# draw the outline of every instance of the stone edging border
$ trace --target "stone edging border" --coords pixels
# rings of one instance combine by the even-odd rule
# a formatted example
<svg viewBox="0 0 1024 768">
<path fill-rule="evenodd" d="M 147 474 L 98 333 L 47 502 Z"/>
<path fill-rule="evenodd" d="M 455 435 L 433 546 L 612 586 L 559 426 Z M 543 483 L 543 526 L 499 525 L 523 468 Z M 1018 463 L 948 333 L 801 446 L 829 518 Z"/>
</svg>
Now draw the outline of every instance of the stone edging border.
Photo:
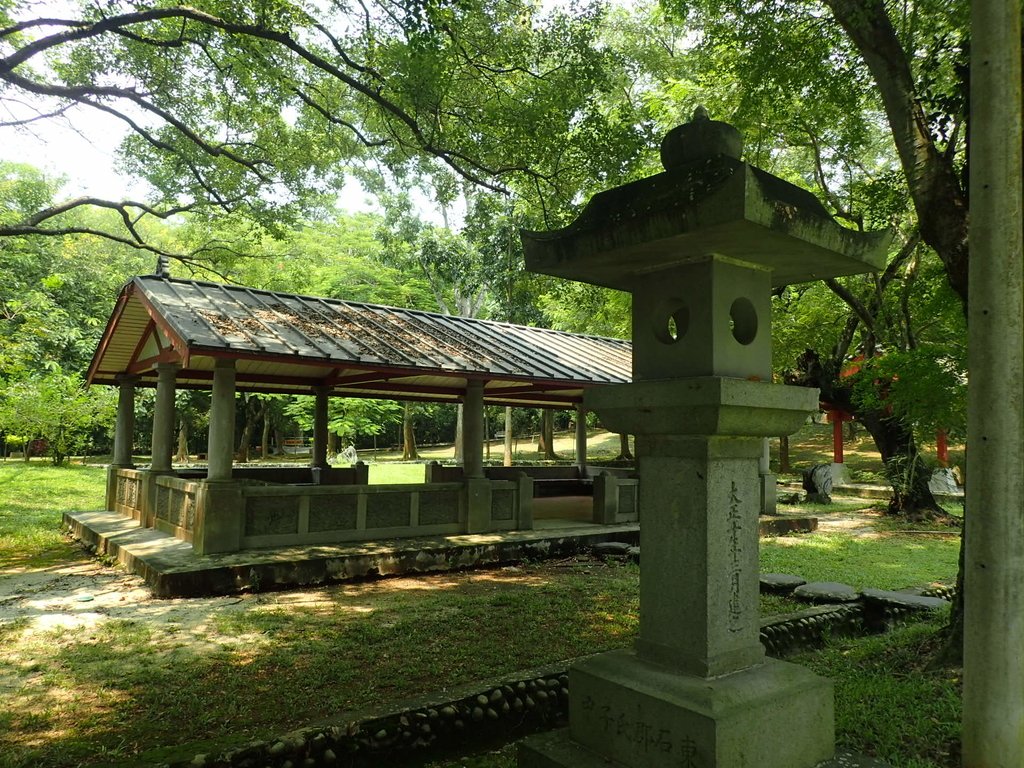
<svg viewBox="0 0 1024 768">
<path fill-rule="evenodd" d="M 533 733 L 565 725 L 568 718 L 568 670 L 572 660 L 530 671 L 517 673 L 490 684 L 473 683 L 448 692 L 408 701 L 387 712 L 365 712 L 332 719 L 329 723 L 308 727 L 269 741 L 258 741 L 217 755 L 197 754 L 192 760 L 163 764 L 162 768 L 315 768 L 319 766 L 345 766 L 351 768 L 390 765 L 448 751 L 511 741 Z M 760 637 L 770 656 L 783 656 L 822 645 L 828 637 L 882 632 L 915 614 L 934 609 L 914 602 L 913 597 L 950 599 L 955 591 L 948 586 L 903 593 L 885 593 L 869 590 L 851 602 L 824 605 L 762 621 Z"/>
</svg>

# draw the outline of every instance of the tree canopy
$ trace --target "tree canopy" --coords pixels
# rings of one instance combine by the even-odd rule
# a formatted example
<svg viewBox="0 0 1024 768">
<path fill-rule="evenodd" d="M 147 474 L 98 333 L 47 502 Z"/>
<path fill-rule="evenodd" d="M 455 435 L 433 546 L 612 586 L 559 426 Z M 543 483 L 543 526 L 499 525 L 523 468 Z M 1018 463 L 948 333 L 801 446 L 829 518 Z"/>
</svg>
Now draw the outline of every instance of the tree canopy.
<svg viewBox="0 0 1024 768">
<path fill-rule="evenodd" d="M 155 194 L 149 201 L 80 199 L 31 206 L 0 226 L 0 235 L 101 233 L 141 248 L 163 250 L 148 241 L 141 227 L 147 219 L 229 213 L 273 230 L 330 205 L 345 175 L 365 173 L 378 162 L 394 174 L 441 167 L 482 189 L 524 196 L 547 216 L 556 218 L 589 183 L 615 183 L 626 175 L 642 147 L 630 109 L 606 109 L 614 94 L 614 53 L 596 42 L 603 13 L 599 5 L 545 13 L 526 0 L 419 3 L 366 2 L 312 6 L 284 1 L 159 6 L 129 2 L 83 4 L 73 18 L 39 17 L 32 3 L 13 1 L 0 6 L 0 103 L 16 118 L 0 122 L 0 130 L 18 129 L 40 120 L 74 120 L 89 111 L 116 116 L 130 131 L 119 153 L 124 168 L 149 182 Z M 66 216 L 84 205 L 117 211 L 119 227 L 92 228 Z"/>
</svg>

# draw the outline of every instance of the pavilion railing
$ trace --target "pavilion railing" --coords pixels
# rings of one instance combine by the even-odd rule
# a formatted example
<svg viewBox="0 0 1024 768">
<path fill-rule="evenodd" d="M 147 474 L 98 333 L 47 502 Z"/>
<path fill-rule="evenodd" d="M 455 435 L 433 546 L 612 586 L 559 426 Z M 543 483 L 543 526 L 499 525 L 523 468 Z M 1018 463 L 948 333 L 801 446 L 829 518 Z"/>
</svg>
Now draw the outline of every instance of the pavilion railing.
<svg viewBox="0 0 1024 768">
<path fill-rule="evenodd" d="M 197 523 L 197 498 L 199 494 L 199 483 L 191 480 L 170 476 L 160 476 L 155 479 L 155 494 L 154 527 L 187 541 L 192 541 Z"/>
<path fill-rule="evenodd" d="M 107 507 L 111 510 L 138 520 L 142 520 L 144 516 L 144 497 L 143 478 L 146 473 L 137 469 L 111 467 L 108 474 L 108 490 Z"/>
<path fill-rule="evenodd" d="M 304 544 L 316 544 L 416 536 L 447 535 L 466 533 L 470 514 L 470 502 L 464 483 L 439 483 L 363 486 L 324 486 L 300 487 L 251 485 L 243 487 L 244 515 L 240 545 L 243 549 Z M 519 484 L 512 482 L 491 482 L 489 520 L 480 524 L 488 530 L 507 530 L 520 527 L 519 509 Z"/>
</svg>

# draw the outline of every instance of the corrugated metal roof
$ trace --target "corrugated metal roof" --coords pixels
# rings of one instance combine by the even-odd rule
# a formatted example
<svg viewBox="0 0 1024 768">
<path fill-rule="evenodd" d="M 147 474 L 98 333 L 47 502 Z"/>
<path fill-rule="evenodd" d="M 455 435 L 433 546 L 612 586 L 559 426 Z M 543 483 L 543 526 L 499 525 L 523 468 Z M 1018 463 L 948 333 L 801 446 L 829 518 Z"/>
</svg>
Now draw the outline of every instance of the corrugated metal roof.
<svg viewBox="0 0 1024 768">
<path fill-rule="evenodd" d="M 485 400 L 494 403 L 567 406 L 579 400 L 585 387 L 631 381 L 631 344 L 627 341 L 377 305 L 259 290 L 246 287 L 149 276 L 136 277 L 125 286 L 89 369 L 91 383 L 112 384 L 123 374 L 143 375 L 143 383 L 152 383 L 156 361 L 179 362 L 178 385 L 184 387 L 209 387 L 215 357 L 235 357 L 238 387 L 248 391 L 308 393 L 311 386 L 329 385 L 335 394 L 405 399 L 458 400 L 468 379 L 485 380 Z"/>
</svg>

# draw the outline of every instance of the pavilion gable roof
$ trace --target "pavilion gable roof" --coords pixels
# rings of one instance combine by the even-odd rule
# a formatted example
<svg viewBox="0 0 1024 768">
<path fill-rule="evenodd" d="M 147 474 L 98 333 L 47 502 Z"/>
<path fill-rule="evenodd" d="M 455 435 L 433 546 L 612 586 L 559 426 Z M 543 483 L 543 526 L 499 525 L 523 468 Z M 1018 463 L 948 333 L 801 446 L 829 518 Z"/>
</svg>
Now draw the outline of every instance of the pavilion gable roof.
<svg viewBox="0 0 1024 768">
<path fill-rule="evenodd" d="M 459 400 L 467 379 L 484 380 L 486 401 L 528 405 L 569 405 L 579 400 L 585 387 L 631 381 L 631 344 L 626 341 L 371 304 L 261 290 L 246 287 L 141 275 L 125 285 L 90 367 L 90 383 L 113 384 L 124 374 L 141 375 L 143 384 L 154 382 L 153 366 L 160 361 L 179 363 L 178 384 L 184 387 L 208 387 L 216 357 L 236 358 L 238 388 L 251 391 L 308 393 L 311 386 L 326 385 L 339 395 L 439 400 Z"/>
</svg>

